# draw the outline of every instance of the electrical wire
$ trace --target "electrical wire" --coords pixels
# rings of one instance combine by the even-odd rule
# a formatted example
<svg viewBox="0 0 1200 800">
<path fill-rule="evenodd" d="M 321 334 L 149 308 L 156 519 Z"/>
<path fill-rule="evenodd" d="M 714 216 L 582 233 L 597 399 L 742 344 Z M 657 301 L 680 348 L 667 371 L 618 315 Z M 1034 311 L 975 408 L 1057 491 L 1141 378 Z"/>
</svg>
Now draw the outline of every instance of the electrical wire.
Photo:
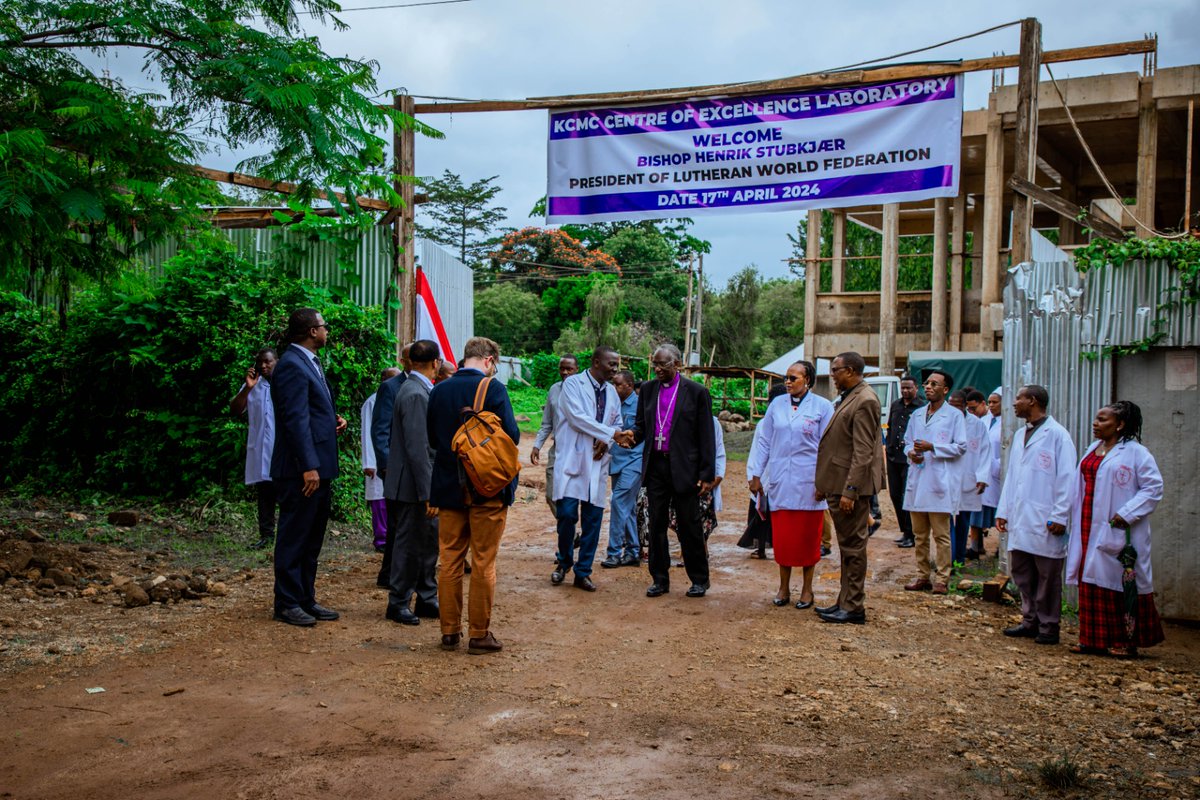
<svg viewBox="0 0 1200 800">
<path fill-rule="evenodd" d="M 433 6 L 473 2 L 475 0 L 426 0 L 419 2 L 396 3 L 372 6 L 343 8 L 336 12 L 326 12 L 298 11 L 297 14 L 303 14 L 314 15 L 320 13 L 339 13 L 387 9 L 408 8 L 426 6 Z"/>
</svg>

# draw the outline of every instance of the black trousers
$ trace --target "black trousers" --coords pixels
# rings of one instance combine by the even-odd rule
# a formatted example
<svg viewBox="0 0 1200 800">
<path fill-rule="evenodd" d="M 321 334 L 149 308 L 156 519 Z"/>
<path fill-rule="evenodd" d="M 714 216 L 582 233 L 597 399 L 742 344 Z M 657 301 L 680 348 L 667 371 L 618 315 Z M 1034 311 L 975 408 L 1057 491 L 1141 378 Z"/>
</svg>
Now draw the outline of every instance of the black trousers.
<svg viewBox="0 0 1200 800">
<path fill-rule="evenodd" d="M 676 511 L 677 533 L 687 574 L 692 583 L 708 588 L 709 584 L 708 556 L 700 519 L 699 494 L 697 487 L 681 493 L 674 491 L 670 467 L 667 458 L 656 456 L 649 459 L 645 481 L 649 510 L 649 571 L 653 582 L 665 588 L 670 584 L 670 554 L 667 534 L 670 508 L 673 503 Z"/>
<path fill-rule="evenodd" d="M 438 599 L 436 573 L 439 554 L 437 518 L 427 518 L 424 503 L 413 503 L 387 499 L 389 540 L 391 541 L 388 608 L 408 608 L 414 593 L 419 603 L 434 604 Z"/>
<path fill-rule="evenodd" d="M 910 515 L 903 507 L 908 469 L 908 462 L 897 463 L 887 459 L 886 463 L 889 495 L 895 510 L 900 531 L 904 537 L 914 537 Z"/>
<path fill-rule="evenodd" d="M 270 479 L 255 484 L 257 496 L 257 515 L 260 537 L 271 540 L 275 539 L 276 529 L 276 507 L 277 501 L 274 483 Z"/>
<path fill-rule="evenodd" d="M 322 480 L 317 490 L 309 498 L 303 495 L 303 478 L 295 477 L 276 482 L 280 504 L 279 524 L 274 553 L 274 593 L 276 611 L 291 608 L 310 609 L 315 602 L 315 576 L 331 507 L 331 488 L 329 480 Z"/>
</svg>

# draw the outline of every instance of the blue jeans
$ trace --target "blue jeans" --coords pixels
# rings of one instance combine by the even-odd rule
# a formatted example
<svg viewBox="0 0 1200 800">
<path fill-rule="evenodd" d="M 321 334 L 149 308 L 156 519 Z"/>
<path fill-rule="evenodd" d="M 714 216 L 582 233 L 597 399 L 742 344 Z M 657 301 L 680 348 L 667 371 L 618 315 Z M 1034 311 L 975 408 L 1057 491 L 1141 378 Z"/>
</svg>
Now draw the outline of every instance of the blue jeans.
<svg viewBox="0 0 1200 800">
<path fill-rule="evenodd" d="M 556 506 L 559 563 L 565 572 L 573 568 L 577 578 L 591 576 L 594 559 L 598 546 L 604 508 L 573 498 L 564 498 L 557 501 Z M 581 534 L 577 561 L 574 557 L 575 526 L 577 522 L 581 522 Z"/>
<path fill-rule="evenodd" d="M 619 560 L 626 556 L 639 557 L 639 545 L 636 514 L 636 505 L 641 483 L 641 471 L 639 463 L 639 468 L 626 468 L 612 475 L 612 489 L 608 544 L 606 553 L 608 560 Z"/>
</svg>

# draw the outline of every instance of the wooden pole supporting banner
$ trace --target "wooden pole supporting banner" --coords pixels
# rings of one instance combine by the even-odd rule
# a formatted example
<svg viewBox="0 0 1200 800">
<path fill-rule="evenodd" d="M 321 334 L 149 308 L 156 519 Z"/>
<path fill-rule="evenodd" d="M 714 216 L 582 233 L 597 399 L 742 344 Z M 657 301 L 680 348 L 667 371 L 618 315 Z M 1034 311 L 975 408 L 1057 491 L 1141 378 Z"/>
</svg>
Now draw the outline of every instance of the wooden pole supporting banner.
<svg viewBox="0 0 1200 800">
<path fill-rule="evenodd" d="M 702 343 L 704 286 L 703 268 L 704 260 L 704 255 L 702 253 L 698 255 L 698 266 L 696 296 L 697 300 L 696 317 L 696 327 L 694 343 L 696 350 L 700 355 L 701 361 L 703 352 Z"/>
<path fill-rule="evenodd" d="M 1035 181 L 1037 162 L 1038 85 L 1041 62 L 1041 25 L 1035 18 L 1022 19 L 1020 44 L 1013 176 L 1031 182 Z M 1032 236 L 1033 204 L 1026 196 L 1018 194 L 1014 197 L 1012 228 L 1012 263 L 1017 264 L 1030 261 L 1032 257 Z"/>
<path fill-rule="evenodd" d="M 931 321 L 930 336 L 930 349 L 934 351 L 946 350 L 947 345 L 947 299 L 948 241 L 947 236 L 949 209 L 949 198 L 936 198 L 934 202 Z"/>
<path fill-rule="evenodd" d="M 894 373 L 896 361 L 895 347 L 897 303 L 899 232 L 899 206 L 896 202 L 883 205 L 882 245 L 879 344 L 879 371 L 881 376 L 889 376 Z"/>
<path fill-rule="evenodd" d="M 395 187 L 402 200 L 401 212 L 395 223 L 394 234 L 394 262 L 393 275 L 399 306 L 397 321 L 397 363 L 402 348 L 416 337 L 416 296 L 414 234 L 415 223 L 414 186 L 410 181 L 396 180 Z M 394 132 L 395 168 L 397 176 L 412 176 L 415 171 L 415 132 L 410 128 L 397 127 Z M 412 118 L 414 112 L 414 99 L 408 95 L 394 96 L 394 109 Z"/>
<path fill-rule="evenodd" d="M 683 356 L 684 354 L 684 366 L 691 366 L 692 338 L 693 287 L 695 274 L 694 269 L 693 256 L 693 260 L 689 260 L 688 271 L 688 287 L 685 317 L 685 334 Z"/>
<path fill-rule="evenodd" d="M 817 306 L 817 297 L 820 281 L 820 246 L 819 237 L 821 213 L 819 210 L 809 210 L 807 214 L 806 237 L 804 328 L 805 358 L 815 364 L 817 356 L 815 345 Z"/>
</svg>

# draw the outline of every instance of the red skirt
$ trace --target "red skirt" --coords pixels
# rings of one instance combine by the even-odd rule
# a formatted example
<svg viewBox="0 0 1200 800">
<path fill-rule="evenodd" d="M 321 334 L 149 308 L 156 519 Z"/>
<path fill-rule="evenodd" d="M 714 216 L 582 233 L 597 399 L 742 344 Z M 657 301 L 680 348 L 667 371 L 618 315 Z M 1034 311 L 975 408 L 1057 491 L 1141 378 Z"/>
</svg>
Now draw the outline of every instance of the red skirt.
<svg viewBox="0 0 1200 800">
<path fill-rule="evenodd" d="M 820 548 L 824 517 L 824 510 L 774 510 L 770 511 L 774 557 L 779 565 L 789 567 L 804 567 L 813 566 L 818 563 L 821 557 Z"/>
<path fill-rule="evenodd" d="M 1139 594 L 1136 603 L 1134 635 L 1131 642 L 1126 632 L 1123 593 L 1080 581 L 1079 587 L 1079 641 L 1082 646 L 1099 648 L 1126 647 L 1148 647 L 1162 642 L 1165 638 L 1160 618 L 1155 606 L 1153 594 Z"/>
</svg>

